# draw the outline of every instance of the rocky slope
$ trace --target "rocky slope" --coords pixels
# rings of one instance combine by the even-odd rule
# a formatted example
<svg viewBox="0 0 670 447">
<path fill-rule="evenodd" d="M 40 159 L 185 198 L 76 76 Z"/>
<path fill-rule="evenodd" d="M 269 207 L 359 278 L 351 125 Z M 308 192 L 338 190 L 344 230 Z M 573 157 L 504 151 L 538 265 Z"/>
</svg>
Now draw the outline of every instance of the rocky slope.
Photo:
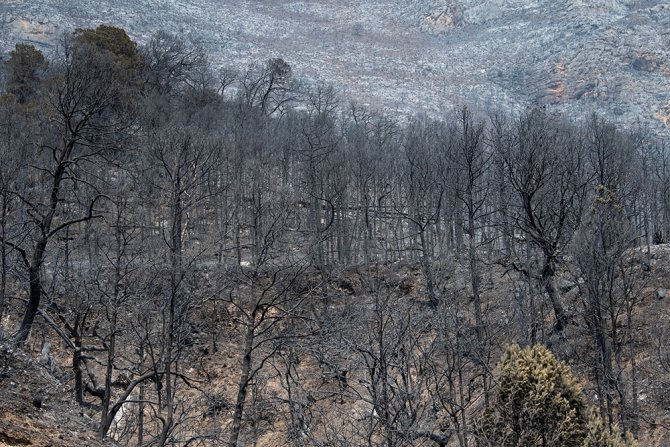
<svg viewBox="0 0 670 447">
<path fill-rule="evenodd" d="M 409 2 L 400 0 L 329 1 L 189 0 L 34 0 L 6 0 L 0 3 L 0 51 L 9 51 L 15 42 L 29 41 L 49 48 L 63 31 L 106 23 L 123 27 L 141 43 L 158 29 L 184 33 L 203 42 L 210 49 L 214 65 L 242 66 L 280 55 L 294 67 L 294 73 L 309 79 L 330 82 L 360 102 L 392 112 L 440 114 L 464 100 L 485 110 L 502 107 L 514 109 L 539 101 L 575 117 L 595 111 L 624 126 L 632 126 L 639 121 L 650 124 L 656 134 L 670 135 L 670 4 L 660 0 L 427 0 Z"/>
<path fill-rule="evenodd" d="M 76 445 L 91 447 L 112 447 L 116 444 L 99 441 L 96 436 L 96 423 L 85 412 L 72 402 L 70 387 L 57 378 L 54 370 L 57 366 L 34 359 L 18 348 L 0 340 L 0 447 L 27 446 L 71 447 Z"/>
</svg>

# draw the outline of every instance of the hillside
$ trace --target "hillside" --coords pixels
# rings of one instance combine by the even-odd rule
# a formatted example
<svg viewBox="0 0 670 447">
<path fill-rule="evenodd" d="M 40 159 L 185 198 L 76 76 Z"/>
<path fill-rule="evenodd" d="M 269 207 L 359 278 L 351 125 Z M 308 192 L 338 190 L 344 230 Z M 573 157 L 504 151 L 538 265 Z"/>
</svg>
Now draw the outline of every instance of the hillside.
<svg viewBox="0 0 670 447">
<path fill-rule="evenodd" d="M 0 447 L 31 446 L 70 447 L 77 445 L 91 447 L 110 447 L 114 445 L 111 441 L 103 442 L 96 438 L 96 427 L 95 423 L 83 410 L 73 403 L 70 396 L 71 389 L 68 384 L 56 378 L 56 374 L 62 375 L 66 369 L 61 369 L 60 365 L 36 360 L 21 350 L 3 340 L 0 344 L 0 415 Z"/>
<path fill-rule="evenodd" d="M 206 0 L 72 1 L 68 0 L 27 2 L 11 0 L 0 3 L 0 50 L 9 51 L 16 41 L 27 41 L 46 47 L 52 46 L 64 31 L 106 23 L 126 28 L 132 37 L 143 43 L 157 29 L 183 33 L 205 44 L 215 65 L 242 67 L 278 56 L 290 62 L 296 74 L 310 80 L 332 83 L 347 96 L 370 106 L 404 114 L 426 113 L 438 116 L 456 104 L 467 102 L 483 110 L 519 108 L 538 101 L 574 117 L 596 112 L 628 128 L 639 122 L 649 124 L 655 133 L 667 136 L 670 117 L 670 55 L 670 5 L 663 1 L 601 0 L 524 0 L 426 0 L 411 2 L 386 0 L 344 1 L 274 1 Z"/>
<path fill-rule="evenodd" d="M 452 279 L 441 291 L 449 300 L 436 313 L 422 303 L 425 287 L 419 266 L 398 262 L 364 268 L 352 268 L 337 272 L 327 286 L 332 298 L 330 332 L 286 342 L 270 361 L 270 367 L 256 379 L 240 444 L 267 447 L 326 445 L 362 445 L 366 430 L 374 431 L 374 368 L 367 360 L 383 360 L 384 350 L 376 352 L 375 337 L 381 335 L 390 353 L 409 348 L 419 349 L 423 355 L 396 358 L 388 369 L 390 383 L 416 393 L 431 391 L 431 382 L 417 375 L 416 382 L 403 383 L 403 372 L 422 368 L 428 379 L 440 372 L 440 381 L 454 381 L 464 369 L 470 378 L 478 365 L 469 328 L 474 317 L 466 310 L 470 303 L 466 266 L 452 262 L 440 273 Z M 0 350 L 0 446 L 115 447 L 110 439 L 101 441 L 95 437 L 97 411 L 95 403 L 81 409 L 72 400 L 70 361 L 57 336 L 50 334 L 52 362 L 38 352 L 39 343 L 32 343 L 27 353 L 3 343 Z M 183 419 L 188 425 L 175 431 L 175 439 L 202 439 L 200 446 L 220 446 L 228 435 L 243 347 L 239 335 L 245 328 L 237 318 L 222 318 L 228 311 L 214 304 L 205 310 L 213 316 L 217 331 L 195 332 L 195 343 L 182 353 L 190 379 L 198 383 L 197 390 L 180 390 L 183 409 L 193 414 Z M 668 399 L 670 372 L 667 351 L 670 341 L 670 307 L 666 299 L 658 299 L 657 290 L 667 287 L 670 274 L 670 245 L 659 245 L 647 250 L 634 250 L 628 255 L 632 264 L 646 258 L 650 268 L 641 273 L 635 316 L 637 331 L 639 409 L 645 428 L 639 438 L 642 446 L 665 446 L 670 441 Z M 502 269 L 494 268 L 486 274 L 489 283 L 482 295 L 489 335 L 500 343 L 514 343 L 525 339 L 515 322 L 523 319 L 524 305 L 515 301 L 516 280 Z M 595 406 L 597 392 L 589 381 L 591 346 L 584 314 L 573 309 L 573 322 L 561 338 L 551 337 L 553 352 L 570 366 L 580 380 L 589 403 Z M 462 412 L 472 415 L 482 411 L 483 396 L 476 392 L 463 396 L 443 396 L 438 400 L 443 406 L 435 413 L 417 396 L 394 396 L 393 407 L 417 399 L 418 420 L 430 429 L 447 434 L 447 445 L 458 445 L 455 434 L 460 422 L 449 417 Z M 125 430 L 135 430 L 133 403 L 109 436 L 121 438 L 121 445 L 131 445 Z M 563 286 L 574 286 L 572 273 L 567 269 L 560 275 Z M 567 294 L 571 309 L 579 308 L 578 295 Z M 369 289 L 376 280 L 384 284 L 379 291 Z M 436 446 L 428 441 L 417 441 L 413 446 Z M 501 351 L 493 349 L 491 362 L 496 362 Z M 375 313 L 383 310 L 383 320 L 375 322 Z M 374 324 L 383 322 L 388 326 L 382 331 Z M 382 357 L 365 359 L 374 352 Z M 472 393 L 474 377 L 467 388 Z"/>
<path fill-rule="evenodd" d="M 0 8 L 6 49 L 16 41 L 38 44 L 17 46 L 3 67 L 0 88 L 0 444 L 46 446 L 117 444 L 158 447 L 513 447 L 529 445 L 593 447 L 666 447 L 670 439 L 670 148 L 663 139 L 667 60 L 663 52 L 668 10 L 662 3 L 574 2 L 322 3 L 197 3 L 183 2 L 4 2 Z M 498 360 L 517 346 L 542 345 L 508 395 Z M 222 71 L 223 81 L 210 71 L 208 60 L 240 69 Z M 52 51 L 60 33 L 77 28 L 62 39 L 62 51 Z M 336 84 L 331 89 L 303 81 L 302 77 Z M 539 390 L 532 378 L 553 376 Z M 570 396 L 543 392 L 556 385 Z M 606 115 L 577 119 L 593 109 Z M 349 106 L 348 96 L 371 107 Z M 156 33 L 161 28 L 185 34 Z"/>
</svg>

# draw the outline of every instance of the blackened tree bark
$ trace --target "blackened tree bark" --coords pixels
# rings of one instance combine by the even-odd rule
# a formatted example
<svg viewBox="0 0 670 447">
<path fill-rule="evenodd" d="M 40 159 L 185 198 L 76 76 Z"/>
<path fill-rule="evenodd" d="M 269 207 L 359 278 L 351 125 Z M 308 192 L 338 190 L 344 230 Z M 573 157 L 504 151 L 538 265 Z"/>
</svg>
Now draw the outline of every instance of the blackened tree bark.
<svg viewBox="0 0 670 447">
<path fill-rule="evenodd" d="M 635 233 L 616 194 L 605 187 L 600 186 L 591 209 L 576 238 L 574 251 L 575 261 L 583 278 L 584 316 L 589 333 L 595 343 L 596 349 L 593 364 L 593 368 L 601 414 L 611 428 L 615 423 L 615 410 L 619 410 L 621 425 L 626 431 L 635 425 L 635 416 L 631 412 L 631 407 L 637 404 L 637 391 L 633 382 L 625 380 L 624 358 L 626 347 L 631 356 L 631 376 L 636 377 L 637 371 L 634 361 L 636 354 L 631 332 L 626 336 L 625 331 L 632 331 L 632 315 L 636 292 L 633 258 L 627 255 L 636 242 Z"/>
<path fill-rule="evenodd" d="M 396 204 L 396 212 L 409 223 L 415 234 L 410 234 L 410 240 L 416 240 L 416 244 L 410 249 L 415 249 L 418 253 L 426 285 L 426 292 L 429 303 L 434 307 L 438 306 L 439 301 L 433 269 L 434 247 L 434 227 L 437 223 L 440 215 L 445 194 L 444 186 L 439 177 L 447 167 L 438 153 L 436 124 L 424 118 L 413 123 L 407 133 L 406 139 L 403 143 L 404 167 L 402 182 L 403 202 Z"/>
<path fill-rule="evenodd" d="M 20 254 L 27 272 L 29 296 L 21 324 L 15 336 L 16 342 L 25 343 L 40 305 L 42 294 L 41 270 L 46 258 L 48 245 L 55 236 L 68 227 L 99 217 L 96 207 L 102 195 L 94 195 L 87 205 L 87 212 L 68 220 L 63 220 L 61 216 L 62 205 L 66 197 L 73 192 L 69 189 L 72 185 L 91 186 L 81 181 L 80 170 L 103 159 L 103 154 L 117 146 L 127 128 L 128 118 L 117 113 L 122 107 L 121 102 L 123 85 L 118 75 L 118 62 L 107 52 L 96 49 L 80 41 L 73 41 L 65 44 L 61 71 L 55 74 L 47 93 L 48 101 L 45 105 L 49 111 L 42 126 L 48 132 L 39 146 L 40 155 L 39 162 L 34 166 L 47 188 L 39 193 L 15 191 L 17 195 L 27 208 L 26 219 L 32 230 L 29 246 L 15 247 Z"/>
<path fill-rule="evenodd" d="M 291 218 L 287 203 L 277 199 L 275 203 L 266 203 L 256 211 L 267 213 L 268 224 L 264 227 L 263 244 L 256 257 L 248 268 L 241 265 L 237 281 L 238 291 L 229 293 L 225 300 L 236 308 L 241 316 L 241 344 L 242 348 L 238 382 L 229 438 L 227 443 L 229 447 L 239 446 L 247 402 L 247 395 L 252 382 L 281 348 L 286 339 L 283 328 L 290 324 L 290 320 L 299 316 L 299 310 L 304 296 L 297 295 L 293 290 L 295 284 L 302 275 L 307 264 L 306 260 L 281 251 L 285 241 L 287 226 Z"/>
<path fill-rule="evenodd" d="M 490 188 L 488 175 L 493 155 L 484 144 L 484 127 L 482 123 L 476 123 L 468 109 L 462 108 L 458 122 L 451 132 L 454 138 L 453 161 L 457 168 L 456 198 L 463 204 L 466 214 L 466 225 L 465 232 L 468 237 L 468 259 L 477 337 L 479 347 L 477 351 L 481 356 L 481 365 L 483 384 L 483 389 L 488 390 L 488 365 L 490 349 L 487 344 L 487 326 L 484 320 L 481 294 L 480 247 L 492 242 L 486 239 L 486 229 L 482 224 L 492 208 L 486 208 L 489 201 Z M 488 392 L 485 392 L 485 400 L 488 405 Z"/>
<path fill-rule="evenodd" d="M 569 320 L 555 282 L 555 277 L 561 261 L 561 256 L 580 222 L 589 179 L 584 171 L 584 145 L 580 135 L 574 136 L 569 135 L 541 109 L 533 109 L 520 119 L 510 131 L 515 137 L 494 148 L 503 162 L 508 182 L 515 193 L 514 219 L 516 228 L 541 254 L 541 265 L 538 273 L 530 272 L 515 261 L 511 262 L 512 267 L 524 272 L 529 278 L 536 278 L 548 296 L 555 316 L 555 331 L 562 332 Z"/>
<path fill-rule="evenodd" d="M 167 250 L 169 278 L 162 316 L 162 338 L 160 362 L 164 384 L 164 400 L 160 407 L 162 426 L 157 443 L 161 446 L 165 445 L 175 426 L 177 381 L 182 375 L 178 373 L 180 356 L 184 346 L 184 335 L 197 297 L 187 293 L 184 283 L 192 273 L 195 263 L 207 249 L 195 247 L 188 252 L 185 247 L 185 236 L 189 230 L 187 226 L 188 212 L 219 190 L 215 187 L 209 188 L 218 153 L 215 141 L 193 126 L 174 120 L 152 130 L 148 136 L 150 147 L 148 161 L 156 168 L 147 180 L 155 185 L 165 209 L 165 215 L 162 219 L 162 236 Z"/>
</svg>

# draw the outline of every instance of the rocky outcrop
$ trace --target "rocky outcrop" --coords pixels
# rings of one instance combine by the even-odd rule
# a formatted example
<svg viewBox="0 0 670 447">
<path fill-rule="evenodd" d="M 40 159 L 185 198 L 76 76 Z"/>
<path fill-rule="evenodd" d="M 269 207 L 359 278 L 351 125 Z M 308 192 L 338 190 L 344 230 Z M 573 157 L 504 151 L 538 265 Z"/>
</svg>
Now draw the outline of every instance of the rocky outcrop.
<svg viewBox="0 0 670 447">
<path fill-rule="evenodd" d="M 106 23 L 123 27 L 141 43 L 158 29 L 182 33 L 188 38 L 198 39 L 211 50 L 213 63 L 241 67 L 279 55 L 293 66 L 293 72 L 310 80 L 331 83 L 361 103 L 393 113 L 425 113 L 441 116 L 453 106 L 467 101 L 483 110 L 503 108 L 516 110 L 538 101 L 574 117 L 596 112 L 624 126 L 646 121 L 657 135 L 670 135 L 666 119 L 670 88 L 670 4 L 663 0 L 384 0 L 347 0 L 339 2 L 280 0 L 261 4 L 250 0 L 101 0 L 36 0 L 29 2 L 11 0 L 0 3 L 0 48 L 7 52 L 18 40 L 37 43 L 48 49 L 64 31 Z"/>
</svg>

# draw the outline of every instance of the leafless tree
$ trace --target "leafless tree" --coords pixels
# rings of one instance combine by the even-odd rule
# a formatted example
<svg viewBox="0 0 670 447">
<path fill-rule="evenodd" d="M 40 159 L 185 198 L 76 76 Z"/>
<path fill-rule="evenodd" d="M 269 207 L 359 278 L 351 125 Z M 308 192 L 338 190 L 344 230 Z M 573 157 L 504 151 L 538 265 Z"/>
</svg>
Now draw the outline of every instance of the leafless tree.
<svg viewBox="0 0 670 447">
<path fill-rule="evenodd" d="M 530 271 L 512 259 L 509 263 L 513 268 L 524 273 L 530 279 L 537 280 L 548 296 L 555 316 L 555 329 L 560 332 L 565 328 L 569 318 L 559 291 L 555 284 L 555 276 L 565 249 L 579 223 L 584 205 L 589 176 L 584 172 L 585 156 L 583 143 L 579 135 L 573 137 L 541 109 L 533 109 L 514 123 L 514 127 L 510 129 L 514 138 L 500 141 L 503 145 L 494 148 L 503 162 L 507 181 L 515 193 L 513 208 L 514 230 L 540 252 L 541 258 L 539 272 Z"/>
<path fill-rule="evenodd" d="M 275 199 L 277 202 L 266 202 L 255 211 L 266 215 L 267 224 L 263 227 L 262 244 L 248 266 L 240 265 L 227 294 L 220 298 L 233 308 L 240 330 L 240 364 L 237 389 L 228 442 L 229 447 L 239 446 L 247 402 L 248 392 L 260 373 L 269 366 L 271 359 L 282 349 L 286 333 L 292 323 L 299 321 L 301 314 L 300 310 L 303 297 L 295 294 L 294 287 L 307 265 L 304 258 L 294 256 L 287 244 L 287 230 L 291 212 L 288 203 Z"/>
<path fill-rule="evenodd" d="M 25 225 L 30 228 L 30 236 L 21 244 L 13 244 L 13 248 L 20 254 L 28 276 L 29 298 L 20 327 L 15 336 L 18 342 L 25 343 L 40 305 L 42 294 L 41 271 L 46 258 L 48 245 L 55 237 L 70 226 L 99 217 L 97 206 L 102 195 L 93 195 L 82 214 L 65 220 L 61 214 L 65 198 L 74 199 L 72 186 L 92 187 L 82 180 L 82 171 L 104 158 L 105 152 L 117 148 L 128 125 L 128 115 L 116 113 L 122 105 L 119 100 L 123 96 L 113 60 L 89 47 L 66 42 L 59 72 L 54 74 L 54 78 L 47 93 L 47 112 L 43 126 L 46 131 L 36 149 L 37 153 L 31 163 L 44 188 L 27 191 L 13 191 L 26 207 Z"/>
<path fill-rule="evenodd" d="M 586 217 L 575 241 L 575 261 L 583 279 L 584 318 L 590 335 L 595 343 L 596 351 L 593 356 L 593 371 L 601 416 L 612 426 L 615 422 L 615 406 L 619 409 L 622 426 L 625 430 L 636 429 L 637 403 L 636 377 L 637 373 L 633 318 L 639 286 L 635 271 L 640 271 L 630 250 L 637 244 L 634 228 L 629 220 L 617 194 L 600 185 L 591 210 Z M 626 379 L 624 358 L 628 353 L 631 366 L 630 379 Z M 613 401 L 616 397 L 618 405 Z"/>
<path fill-rule="evenodd" d="M 445 193 L 440 177 L 441 171 L 448 168 L 438 154 L 436 141 L 438 134 L 435 128 L 436 124 L 426 119 L 420 119 L 413 123 L 408 130 L 403 144 L 404 168 L 402 173 L 401 194 L 398 201 L 395 205 L 397 214 L 412 227 L 407 236 L 410 242 L 409 249 L 418 252 L 425 280 L 428 301 L 433 307 L 437 306 L 439 300 L 436 289 L 433 269 L 434 249 L 435 243 L 432 229 L 436 226 L 440 215 Z"/>
</svg>

